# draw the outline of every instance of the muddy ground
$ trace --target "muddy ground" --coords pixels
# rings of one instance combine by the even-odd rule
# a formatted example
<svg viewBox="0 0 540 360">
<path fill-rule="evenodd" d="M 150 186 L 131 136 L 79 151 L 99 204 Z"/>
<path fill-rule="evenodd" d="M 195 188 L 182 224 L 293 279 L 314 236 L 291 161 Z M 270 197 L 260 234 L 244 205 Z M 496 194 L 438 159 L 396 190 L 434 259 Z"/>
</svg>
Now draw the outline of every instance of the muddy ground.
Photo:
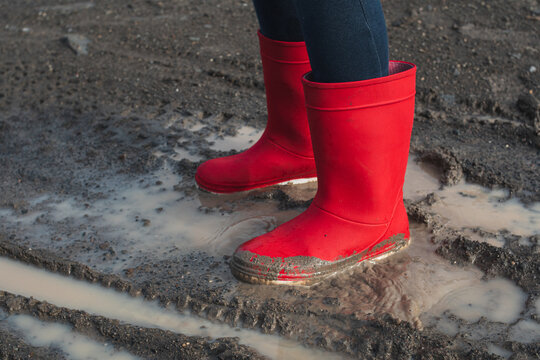
<svg viewBox="0 0 540 360">
<path fill-rule="evenodd" d="M 80 2 L 53 0 L 0 1 L 0 207 L 22 216 L 40 210 L 33 199 L 52 194 L 58 198 L 75 198 L 79 204 L 91 204 L 109 196 L 102 181 L 116 177 L 140 179 L 168 165 L 179 178 L 174 190 L 187 196 L 201 196 L 201 213 L 229 212 L 246 205 L 273 202 L 283 211 L 301 211 L 309 201 L 276 188 L 224 202 L 197 192 L 192 177 L 199 161 L 232 152 L 212 149 L 208 137 L 234 135 L 243 125 L 261 129 L 265 122 L 265 99 L 256 38 L 256 21 L 250 1 L 230 0 L 153 0 Z M 540 201 L 540 122 L 539 83 L 540 6 L 536 0 L 503 1 L 383 0 L 389 31 L 391 58 L 418 64 L 416 115 L 410 153 L 436 169 L 442 185 L 453 185 L 463 179 L 491 188 L 503 188 L 526 205 Z M 119 249 L 119 244 L 85 228 L 82 237 L 74 234 L 68 223 L 42 219 L 52 232 L 48 242 L 36 239 L 36 222 L 18 227 L 0 223 L 0 254 L 57 272 L 169 304 L 211 320 L 254 329 L 299 340 L 304 345 L 365 359 L 396 358 L 496 358 L 487 351 L 488 341 L 464 335 L 450 336 L 419 324 L 419 319 L 398 317 L 385 310 L 370 312 L 369 291 L 386 286 L 378 275 L 403 271 L 398 260 L 346 274 L 308 289 L 263 288 L 239 283 L 228 272 L 228 254 L 210 253 L 201 250 L 181 251 L 164 258 Z M 256 358 L 256 351 L 240 344 L 233 338 L 221 339 L 190 338 L 191 349 L 180 346 L 188 337 L 149 328 L 135 335 L 129 325 L 0 292 L 0 308 L 9 313 L 29 313 L 41 319 L 71 324 L 77 331 L 111 343 L 144 358 Z M 508 246 L 498 248 L 472 238 L 464 231 L 447 226 L 432 210 L 433 197 L 406 202 L 411 220 L 426 228 L 439 256 L 455 267 L 474 266 L 488 278 L 501 277 L 514 281 L 527 295 L 528 310 L 540 296 L 540 262 L 538 235 L 528 238 L 529 247 L 520 246 L 520 235 L 506 233 Z M 63 358 L 58 351 L 34 347 L 0 328 L 0 358 Z M 515 359 L 536 358 L 540 353 L 538 344 L 506 340 L 502 343 Z M 198 155 L 196 160 L 174 158 L 175 147 Z M 108 266 L 123 255 L 129 255 L 130 267 Z M 199 131 L 188 130 L 198 123 L 204 125 Z"/>
</svg>

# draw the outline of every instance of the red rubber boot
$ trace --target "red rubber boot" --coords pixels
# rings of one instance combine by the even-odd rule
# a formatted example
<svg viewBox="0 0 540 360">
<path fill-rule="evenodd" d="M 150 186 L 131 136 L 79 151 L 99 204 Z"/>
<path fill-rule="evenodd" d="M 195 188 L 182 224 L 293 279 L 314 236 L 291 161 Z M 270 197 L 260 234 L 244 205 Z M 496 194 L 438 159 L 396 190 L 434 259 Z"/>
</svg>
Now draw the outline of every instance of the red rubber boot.
<svg viewBox="0 0 540 360">
<path fill-rule="evenodd" d="M 285 42 L 272 40 L 259 33 L 259 38 L 267 100 L 268 117 L 266 129 L 258 142 L 244 152 L 231 156 L 206 161 L 197 170 L 195 180 L 200 187 L 213 193 L 229 193 L 248 190 L 300 179 L 315 180 L 316 172 L 302 86 L 302 76 L 310 70 L 309 60 L 304 42 Z"/>
<path fill-rule="evenodd" d="M 314 283 L 329 275 L 363 261 L 391 253 L 405 246 L 409 240 L 409 226 L 402 193 L 414 113 L 415 79 L 416 68 L 413 64 L 392 61 L 389 68 L 390 76 L 357 82 L 339 83 L 314 83 L 304 78 L 304 89 L 318 176 L 318 191 L 310 207 L 302 214 L 272 231 L 242 244 L 236 251 L 231 261 L 231 270 L 237 278 L 251 283 L 305 285 Z"/>
</svg>

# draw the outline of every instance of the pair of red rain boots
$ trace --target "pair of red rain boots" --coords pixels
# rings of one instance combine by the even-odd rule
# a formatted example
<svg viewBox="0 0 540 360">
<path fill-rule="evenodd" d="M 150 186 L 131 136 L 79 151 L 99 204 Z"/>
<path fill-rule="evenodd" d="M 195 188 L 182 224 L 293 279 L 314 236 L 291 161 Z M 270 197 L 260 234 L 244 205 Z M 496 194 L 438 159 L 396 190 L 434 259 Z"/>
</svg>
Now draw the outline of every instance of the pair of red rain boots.
<svg viewBox="0 0 540 360">
<path fill-rule="evenodd" d="M 237 278 L 251 283 L 305 285 L 315 283 L 327 276 L 366 260 L 387 255 L 405 246 L 409 240 L 409 226 L 402 193 L 414 113 L 415 81 L 415 66 L 410 63 L 391 61 L 389 65 L 389 76 L 362 81 L 342 83 L 316 83 L 309 80 L 309 61 L 303 43 L 290 43 L 271 40 L 259 34 L 268 108 L 268 124 L 263 136 L 253 147 L 237 155 L 208 161 L 197 169 L 196 180 L 201 188 L 217 193 L 226 193 L 251 189 L 284 182 L 318 176 L 318 190 L 313 202 L 305 212 L 268 233 L 246 242 L 238 247 L 231 260 L 231 270 Z"/>
</svg>

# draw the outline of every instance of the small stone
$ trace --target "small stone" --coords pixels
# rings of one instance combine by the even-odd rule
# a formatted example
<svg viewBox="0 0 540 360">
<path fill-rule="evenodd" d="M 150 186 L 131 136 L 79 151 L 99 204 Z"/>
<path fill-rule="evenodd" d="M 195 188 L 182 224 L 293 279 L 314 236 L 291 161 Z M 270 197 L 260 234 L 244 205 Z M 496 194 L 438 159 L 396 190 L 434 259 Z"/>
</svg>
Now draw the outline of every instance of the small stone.
<svg viewBox="0 0 540 360">
<path fill-rule="evenodd" d="M 141 221 L 143 225 L 143 226 L 147 227 L 150 226 L 151 222 L 149 219 L 142 219 Z"/>
<path fill-rule="evenodd" d="M 79 34 L 69 34 L 61 39 L 62 43 L 63 43 L 71 49 L 78 55 L 88 55 L 88 45 L 90 42 L 90 40 L 84 36 Z"/>
</svg>

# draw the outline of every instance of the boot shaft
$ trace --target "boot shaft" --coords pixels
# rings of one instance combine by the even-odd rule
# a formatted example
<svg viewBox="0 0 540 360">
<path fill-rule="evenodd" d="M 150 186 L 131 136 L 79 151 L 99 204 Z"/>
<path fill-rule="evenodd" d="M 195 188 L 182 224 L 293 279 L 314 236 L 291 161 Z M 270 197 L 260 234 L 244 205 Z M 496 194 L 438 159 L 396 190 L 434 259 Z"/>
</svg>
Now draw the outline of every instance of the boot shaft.
<svg viewBox="0 0 540 360">
<path fill-rule="evenodd" d="M 318 191 L 313 204 L 333 214 L 352 221 L 370 224 L 389 223 L 398 201 L 402 201 L 402 190 L 407 161 L 414 114 L 415 76 L 416 69 L 413 64 L 391 61 L 390 66 L 390 76 L 356 82 L 340 83 L 315 83 L 308 80 L 309 74 L 303 80 L 307 111 L 318 176 Z"/>
<path fill-rule="evenodd" d="M 273 40 L 266 37 L 259 32 L 259 40 L 267 102 L 268 118 L 265 134 L 275 143 L 294 153 L 304 156 L 313 156 L 302 85 L 302 76 L 311 70 L 305 42 L 286 42 Z"/>
</svg>

